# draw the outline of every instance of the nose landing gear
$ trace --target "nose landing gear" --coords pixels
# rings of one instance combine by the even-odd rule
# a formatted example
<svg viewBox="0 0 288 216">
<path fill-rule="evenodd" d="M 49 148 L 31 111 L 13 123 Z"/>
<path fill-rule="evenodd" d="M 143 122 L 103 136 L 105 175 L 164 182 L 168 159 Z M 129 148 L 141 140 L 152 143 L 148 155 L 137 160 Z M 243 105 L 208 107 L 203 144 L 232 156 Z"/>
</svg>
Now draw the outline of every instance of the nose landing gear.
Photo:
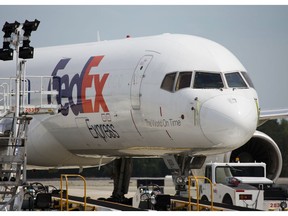
<svg viewBox="0 0 288 216">
<path fill-rule="evenodd" d="M 174 185 L 175 185 L 176 195 L 180 195 L 187 192 L 187 177 L 192 174 L 190 174 L 191 169 L 200 169 L 204 163 L 206 159 L 206 156 L 202 155 L 197 156 L 181 155 L 167 155 L 163 157 L 163 159 L 166 165 L 171 171 Z"/>
</svg>

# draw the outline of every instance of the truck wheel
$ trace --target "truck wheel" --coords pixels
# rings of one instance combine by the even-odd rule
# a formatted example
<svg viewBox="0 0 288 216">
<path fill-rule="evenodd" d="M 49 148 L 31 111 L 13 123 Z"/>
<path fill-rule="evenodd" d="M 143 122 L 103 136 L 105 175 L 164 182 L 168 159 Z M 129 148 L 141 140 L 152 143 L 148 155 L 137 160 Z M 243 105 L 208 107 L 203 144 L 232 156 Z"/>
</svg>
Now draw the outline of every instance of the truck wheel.
<svg viewBox="0 0 288 216">
<path fill-rule="evenodd" d="M 230 195 L 229 194 L 225 194 L 225 195 L 222 202 L 224 204 L 233 205 L 233 202 Z"/>
<path fill-rule="evenodd" d="M 203 197 L 202 195 L 201 201 L 209 201 L 207 197 L 204 195 Z"/>
</svg>

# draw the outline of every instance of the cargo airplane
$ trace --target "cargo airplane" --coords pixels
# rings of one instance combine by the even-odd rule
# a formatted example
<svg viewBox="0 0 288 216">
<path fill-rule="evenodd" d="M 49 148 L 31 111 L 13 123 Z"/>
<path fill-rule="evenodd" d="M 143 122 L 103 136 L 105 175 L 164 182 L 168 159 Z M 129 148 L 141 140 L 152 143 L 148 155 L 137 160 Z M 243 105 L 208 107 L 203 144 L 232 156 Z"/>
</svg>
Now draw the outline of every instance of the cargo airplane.
<svg viewBox="0 0 288 216">
<path fill-rule="evenodd" d="M 46 90 L 54 90 L 59 92 L 57 97 L 46 97 L 47 103 L 59 103 L 59 112 L 55 115 L 34 115 L 29 127 L 28 142 L 28 164 L 49 167 L 71 167 L 101 166 L 114 160 L 114 186 L 113 197 L 121 199 L 127 194 L 131 170 L 131 157 L 163 157 L 165 162 L 174 173 L 176 188 L 183 189 L 181 179 L 188 175 L 191 170 L 197 172 L 207 157 L 223 161 L 234 161 L 238 158 L 243 161 L 259 161 L 267 163 L 268 177 L 275 180 L 279 177 L 282 167 L 282 157 L 277 145 L 269 136 L 256 130 L 258 125 L 268 119 L 288 116 L 288 110 L 266 112 L 260 111 L 258 95 L 245 68 L 233 54 L 222 46 L 214 42 L 200 37 L 176 34 L 164 34 L 155 36 L 136 38 L 127 38 L 118 40 L 35 49 L 34 60 L 27 60 L 27 75 L 45 76 L 49 75 L 55 77 L 52 87 L 46 86 Z M 15 62 L 0 62 L 1 77 L 12 76 L 15 70 Z M 31 82 L 31 89 L 40 84 Z"/>
</svg>

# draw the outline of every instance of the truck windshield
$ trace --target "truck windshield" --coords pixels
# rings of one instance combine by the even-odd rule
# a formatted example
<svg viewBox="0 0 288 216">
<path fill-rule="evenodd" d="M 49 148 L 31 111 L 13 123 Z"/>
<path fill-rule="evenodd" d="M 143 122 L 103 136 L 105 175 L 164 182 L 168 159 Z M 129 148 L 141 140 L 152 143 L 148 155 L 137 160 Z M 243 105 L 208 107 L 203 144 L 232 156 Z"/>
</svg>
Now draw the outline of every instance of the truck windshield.
<svg viewBox="0 0 288 216">
<path fill-rule="evenodd" d="M 243 166 L 228 166 L 230 167 L 225 166 L 221 167 L 216 167 L 215 179 L 217 183 L 223 183 L 223 184 L 227 183 L 226 180 L 229 177 L 265 177 L 264 168 L 265 167 L 259 166 L 249 166 L 251 167 Z"/>
</svg>

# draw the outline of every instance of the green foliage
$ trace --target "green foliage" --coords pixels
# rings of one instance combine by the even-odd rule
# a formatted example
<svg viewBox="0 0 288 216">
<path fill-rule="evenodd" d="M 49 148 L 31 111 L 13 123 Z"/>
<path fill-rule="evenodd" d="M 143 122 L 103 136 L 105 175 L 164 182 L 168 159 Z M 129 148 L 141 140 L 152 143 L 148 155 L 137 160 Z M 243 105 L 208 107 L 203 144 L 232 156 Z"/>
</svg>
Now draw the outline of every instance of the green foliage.
<svg viewBox="0 0 288 216">
<path fill-rule="evenodd" d="M 133 166 L 132 177 L 163 177 L 171 174 L 171 173 L 166 166 L 162 158 L 134 158 L 133 161 Z M 55 172 L 51 172 L 47 170 L 29 170 L 27 174 L 29 180 L 30 179 L 53 178 L 59 178 L 61 174 L 74 174 L 79 172 L 79 169 L 62 169 L 60 170 L 52 170 Z M 96 167 L 89 168 L 85 168 L 81 174 L 82 176 L 87 177 L 106 177 L 112 178 L 113 162 L 108 164 L 101 167 L 100 169 Z"/>
<path fill-rule="evenodd" d="M 139 158 L 137 159 L 133 159 L 133 169 L 132 176 L 135 177 L 163 177 L 167 175 L 171 175 L 171 173 L 166 166 L 162 158 Z"/>
<path fill-rule="evenodd" d="M 267 122 L 263 125 L 258 128 L 258 130 L 263 132 L 270 136 L 277 144 L 282 154 L 283 160 L 283 166 L 282 170 L 281 177 L 288 177 L 288 121 L 284 119 L 280 120 L 271 120 Z"/>
</svg>

